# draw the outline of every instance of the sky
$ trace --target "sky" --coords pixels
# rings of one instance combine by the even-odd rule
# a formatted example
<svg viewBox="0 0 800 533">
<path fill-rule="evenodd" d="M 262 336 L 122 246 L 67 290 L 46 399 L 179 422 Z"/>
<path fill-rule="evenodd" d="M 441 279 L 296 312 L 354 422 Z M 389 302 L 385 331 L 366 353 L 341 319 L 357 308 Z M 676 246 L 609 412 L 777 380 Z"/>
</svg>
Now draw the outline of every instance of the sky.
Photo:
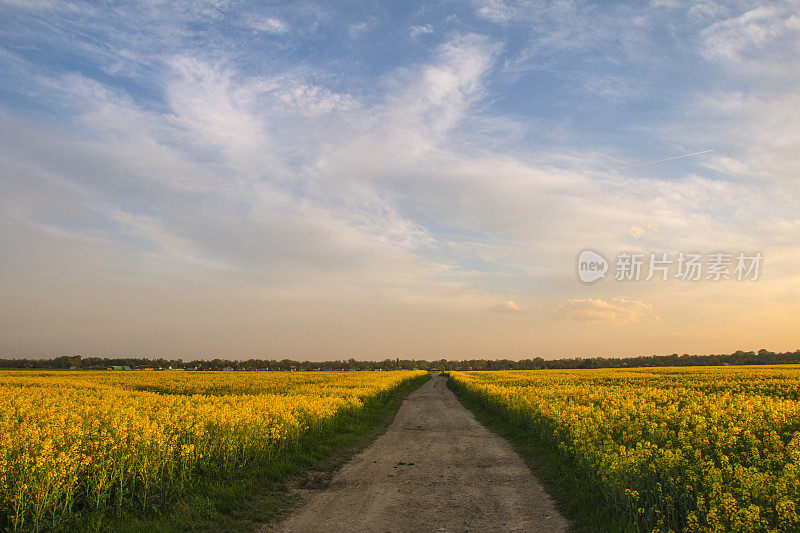
<svg viewBox="0 0 800 533">
<path fill-rule="evenodd" d="M 333 359 L 615 356 L 800 349 L 800 2 L 705 1 L 599 2 L 313 2 L 0 0 L 0 357 L 113 356 Z M 576 258 L 590 249 L 609 262 L 604 279 L 582 283 Z M 699 254 L 706 269 L 698 281 L 677 276 L 679 254 Z M 640 279 L 616 279 L 622 253 L 646 259 Z M 705 279 L 715 252 L 731 256 L 730 279 Z M 746 258 L 761 254 L 757 279 L 735 279 L 739 253 Z M 646 280 L 652 254 L 667 254 L 669 273 Z"/>
</svg>

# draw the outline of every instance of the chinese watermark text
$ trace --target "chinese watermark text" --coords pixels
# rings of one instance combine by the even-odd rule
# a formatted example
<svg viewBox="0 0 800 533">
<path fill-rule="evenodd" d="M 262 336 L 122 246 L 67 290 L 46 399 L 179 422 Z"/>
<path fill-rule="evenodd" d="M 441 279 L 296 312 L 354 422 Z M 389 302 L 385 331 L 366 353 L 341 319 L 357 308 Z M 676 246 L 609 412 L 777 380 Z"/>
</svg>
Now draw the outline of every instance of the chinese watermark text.
<svg viewBox="0 0 800 533">
<path fill-rule="evenodd" d="M 662 253 L 631 253 L 623 252 L 618 254 L 612 270 L 616 281 L 649 281 L 653 279 L 664 281 L 675 279 L 686 281 L 698 281 L 702 280 L 717 281 L 725 280 L 746 281 L 755 281 L 759 279 L 761 263 L 764 256 L 759 252 L 748 254 L 743 252 L 735 253 L 717 252 L 704 254 L 700 253 L 682 252 L 676 254 Z M 605 257 L 592 250 L 584 250 L 579 254 L 577 265 L 579 279 L 586 284 L 603 278 L 611 267 Z"/>
</svg>

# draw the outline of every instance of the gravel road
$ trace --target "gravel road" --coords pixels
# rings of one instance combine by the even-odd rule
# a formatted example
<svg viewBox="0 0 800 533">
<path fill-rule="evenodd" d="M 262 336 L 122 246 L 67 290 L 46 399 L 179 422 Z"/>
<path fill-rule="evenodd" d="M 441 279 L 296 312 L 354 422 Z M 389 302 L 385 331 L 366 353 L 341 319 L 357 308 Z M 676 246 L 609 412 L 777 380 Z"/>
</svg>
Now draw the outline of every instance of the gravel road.
<svg viewBox="0 0 800 533">
<path fill-rule="evenodd" d="M 307 480 L 301 490 L 301 503 L 283 521 L 267 531 L 304 532 L 531 531 L 567 531 L 569 524 L 558 512 L 549 496 L 508 442 L 487 430 L 458 401 L 446 385 L 447 377 L 433 376 L 427 383 L 407 397 L 387 432 L 333 475 L 320 474 Z"/>
</svg>

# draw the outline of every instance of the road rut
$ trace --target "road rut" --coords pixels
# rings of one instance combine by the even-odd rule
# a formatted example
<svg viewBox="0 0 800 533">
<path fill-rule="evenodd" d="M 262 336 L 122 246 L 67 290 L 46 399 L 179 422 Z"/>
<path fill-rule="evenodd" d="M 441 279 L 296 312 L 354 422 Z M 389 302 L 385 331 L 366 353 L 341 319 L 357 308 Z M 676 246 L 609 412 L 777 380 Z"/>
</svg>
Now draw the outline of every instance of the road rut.
<svg viewBox="0 0 800 533">
<path fill-rule="evenodd" d="M 446 386 L 447 377 L 435 376 L 405 399 L 388 431 L 328 479 L 324 476 L 305 484 L 311 488 L 301 489 L 302 502 L 294 512 L 268 531 L 306 532 L 527 531 L 566 532 L 570 524 L 556 509 L 552 500 L 508 442 L 484 428 Z"/>
</svg>

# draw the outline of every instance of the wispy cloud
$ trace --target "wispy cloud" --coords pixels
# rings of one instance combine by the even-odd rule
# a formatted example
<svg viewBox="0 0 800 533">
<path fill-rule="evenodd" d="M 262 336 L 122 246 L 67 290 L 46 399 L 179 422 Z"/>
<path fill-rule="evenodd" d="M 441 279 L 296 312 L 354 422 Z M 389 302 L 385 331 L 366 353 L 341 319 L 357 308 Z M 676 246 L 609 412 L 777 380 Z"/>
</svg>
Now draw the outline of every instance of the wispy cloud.
<svg viewBox="0 0 800 533">
<path fill-rule="evenodd" d="M 789 1 L 755 7 L 740 14 L 718 20 L 704 28 L 701 34 L 705 41 L 705 52 L 711 56 L 721 58 L 732 63 L 737 63 L 751 59 L 753 54 L 769 46 L 778 45 L 772 53 L 779 53 L 781 42 L 796 42 L 800 32 L 800 18 L 798 14 L 796 2 Z M 764 59 L 763 55 L 759 54 L 758 62 Z"/>
<path fill-rule="evenodd" d="M 564 321 L 587 322 L 606 322 L 618 324 L 637 324 L 643 321 L 657 321 L 661 319 L 654 313 L 652 305 L 642 302 L 623 297 L 617 297 L 607 301 L 599 298 L 571 299 L 563 303 L 556 311 L 556 319 Z"/>
<path fill-rule="evenodd" d="M 249 28 L 259 31 L 278 35 L 287 33 L 289 30 L 288 24 L 278 18 L 270 17 L 246 19 L 245 25 Z"/>
<path fill-rule="evenodd" d="M 412 26 L 409 31 L 410 35 L 411 35 L 412 39 L 416 39 L 423 35 L 432 34 L 434 30 L 430 24 L 419 26 Z"/>
<path fill-rule="evenodd" d="M 489 310 L 496 313 L 509 314 L 525 314 L 527 310 L 513 301 L 509 300 L 497 304 L 489 308 Z"/>
<path fill-rule="evenodd" d="M 755 314 L 793 293 L 800 228 L 796 174 L 799 167 L 796 25 L 788 3 L 766 8 L 660 2 L 651 9 L 597 4 L 532 5 L 508 1 L 463 5 L 450 17 L 419 8 L 392 17 L 380 5 L 368 8 L 180 2 L 103 8 L 90 3 L 3 3 L 0 14 L 8 23 L 0 37 L 0 241 L 9 253 L 0 258 L 3 300 L 27 310 L 14 320 L 15 347 L 33 346 L 34 294 L 58 295 L 57 286 L 88 287 L 98 278 L 108 292 L 91 295 L 98 308 L 127 317 L 114 298 L 140 286 L 141 293 L 202 307 L 202 287 L 213 287 L 212 303 L 226 308 L 232 324 L 218 335 L 231 340 L 237 318 L 252 335 L 229 350 L 244 356 L 261 349 L 346 352 L 352 342 L 378 351 L 459 350 L 495 337 L 502 326 L 508 351 L 523 356 L 534 346 L 555 350 L 585 349 L 575 344 L 592 322 L 638 324 L 635 330 L 675 341 L 669 334 L 689 319 L 676 303 L 674 286 L 631 286 L 626 299 L 603 284 L 584 296 L 575 295 L 574 256 L 587 245 L 608 253 L 648 246 L 653 253 L 727 248 L 759 250 L 770 258 L 769 303 L 756 291 L 741 294 Z M 313 320 L 332 343 L 306 344 L 282 336 L 281 316 Z M 727 297 L 695 288 L 680 296 L 701 314 Z M 383 337 L 344 336 L 347 316 L 367 319 Z M 398 335 L 389 324 L 428 331 L 430 336 Z M 797 324 L 789 321 L 771 334 L 780 343 Z M 485 311 L 525 315 L 524 322 L 492 316 Z M 82 330 L 68 312 L 62 330 Z M 664 160 L 669 162 L 620 168 L 626 162 Z M 552 327 L 562 328 L 553 344 L 544 340 Z M 114 330 L 136 337 L 121 318 Z M 258 308 L 271 324 L 253 318 L 249 308 Z M 139 332 L 162 331 L 143 319 Z M 609 351 L 629 340 L 609 339 Z M 720 328 L 707 325 L 709 339 Z"/>
</svg>

